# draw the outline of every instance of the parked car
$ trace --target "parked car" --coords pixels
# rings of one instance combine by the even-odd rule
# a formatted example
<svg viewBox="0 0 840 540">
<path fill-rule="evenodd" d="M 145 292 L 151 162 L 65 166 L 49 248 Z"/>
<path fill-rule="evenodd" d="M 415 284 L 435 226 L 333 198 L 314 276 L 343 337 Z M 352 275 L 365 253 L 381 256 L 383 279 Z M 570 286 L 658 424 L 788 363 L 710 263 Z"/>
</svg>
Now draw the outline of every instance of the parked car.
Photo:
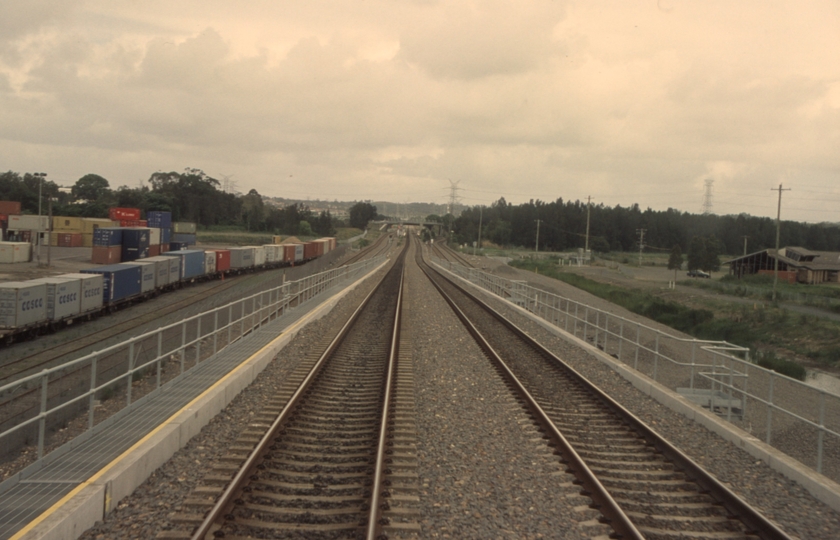
<svg viewBox="0 0 840 540">
<path fill-rule="evenodd" d="M 688 277 L 705 278 L 711 278 L 710 274 L 698 269 L 694 270 L 692 270 L 687 273 Z"/>
</svg>

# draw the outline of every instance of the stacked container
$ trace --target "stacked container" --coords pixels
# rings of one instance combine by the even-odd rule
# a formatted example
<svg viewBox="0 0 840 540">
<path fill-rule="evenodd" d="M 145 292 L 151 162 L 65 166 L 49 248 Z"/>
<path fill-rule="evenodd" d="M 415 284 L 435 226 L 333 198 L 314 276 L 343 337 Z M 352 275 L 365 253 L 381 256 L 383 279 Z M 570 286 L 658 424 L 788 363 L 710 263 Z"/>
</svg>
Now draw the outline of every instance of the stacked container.
<svg viewBox="0 0 840 540">
<path fill-rule="evenodd" d="M 196 245 L 196 234 L 192 233 L 176 233 L 178 232 L 172 234 L 171 238 L 171 242 L 176 242 L 180 244 L 189 246 Z"/>
<path fill-rule="evenodd" d="M 104 305 L 135 296 L 141 294 L 141 280 L 142 276 L 141 269 L 138 265 L 120 264 L 111 265 L 82 270 L 81 273 L 94 273 L 103 275 L 103 303 Z"/>
<path fill-rule="evenodd" d="M 82 273 L 74 273 L 57 276 L 55 279 L 61 279 L 69 281 L 76 281 L 80 283 L 80 313 L 82 314 L 99 309 L 103 303 L 104 280 L 102 275 L 98 274 Z"/>
<path fill-rule="evenodd" d="M 121 253 L 122 261 L 132 261 L 149 257 L 150 232 L 148 228 L 124 228 L 122 234 L 122 248 Z"/>
<path fill-rule="evenodd" d="M 140 210 L 136 208 L 109 208 L 109 218 L 113 221 L 133 221 L 140 220 L 141 216 L 140 214 Z"/>
<path fill-rule="evenodd" d="M 119 223 L 111 220 L 92 218 L 82 218 L 82 243 L 83 247 L 93 247 L 93 235 L 95 230 L 99 228 L 107 228 L 118 227 Z"/>
<path fill-rule="evenodd" d="M 0 283 L 0 328 L 17 328 L 45 320 L 47 307 L 46 294 L 46 284 L 30 282 L 12 282 Z"/>
<path fill-rule="evenodd" d="M 2 200 L 0 203 L 0 213 L 7 216 L 14 215 L 19 215 L 21 212 L 21 203 L 18 201 L 8 201 Z"/>
<path fill-rule="evenodd" d="M 93 235 L 92 262 L 96 264 L 115 264 L 121 261 L 122 253 L 123 228 L 103 227 L 94 230 Z"/>
<path fill-rule="evenodd" d="M 204 262 L 205 264 L 204 252 L 200 250 L 181 250 L 164 253 L 163 256 L 178 257 L 181 263 L 181 268 L 180 279 L 186 279 L 194 278 L 204 274 Z"/>
<path fill-rule="evenodd" d="M 50 239 L 55 238 L 55 245 L 59 247 L 82 247 L 82 233 L 71 233 L 53 232 Z"/>
<path fill-rule="evenodd" d="M 172 223 L 172 233 L 191 234 L 196 234 L 196 224 L 191 222 L 176 222 Z"/>
</svg>

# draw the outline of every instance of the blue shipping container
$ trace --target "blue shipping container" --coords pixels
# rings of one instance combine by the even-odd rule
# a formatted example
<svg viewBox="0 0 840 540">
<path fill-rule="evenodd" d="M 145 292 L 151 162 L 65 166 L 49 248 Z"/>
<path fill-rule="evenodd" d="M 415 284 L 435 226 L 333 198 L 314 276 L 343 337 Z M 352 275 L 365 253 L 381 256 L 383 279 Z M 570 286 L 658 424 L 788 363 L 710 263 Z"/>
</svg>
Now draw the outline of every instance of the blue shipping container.
<svg viewBox="0 0 840 540">
<path fill-rule="evenodd" d="M 137 265 L 116 264 L 81 270 L 81 273 L 98 274 L 103 274 L 103 303 L 107 304 L 113 302 L 141 294 L 141 281 L 142 277 L 141 268 Z"/>
<path fill-rule="evenodd" d="M 96 228 L 93 233 L 93 245 L 98 246 L 105 247 L 118 246 L 122 244 L 123 234 L 123 228 Z"/>
<path fill-rule="evenodd" d="M 165 229 L 170 229 L 172 221 L 171 218 L 171 212 L 153 211 L 149 211 L 147 214 L 147 225 L 150 227 Z"/>
<path fill-rule="evenodd" d="M 121 261 L 131 261 L 145 258 L 149 256 L 150 230 L 147 228 L 124 228 L 122 234 L 122 240 Z"/>
<path fill-rule="evenodd" d="M 170 243 L 172 238 L 171 237 L 172 233 L 171 232 L 171 228 L 161 228 L 161 244 L 168 244 Z"/>
<path fill-rule="evenodd" d="M 181 258 L 181 279 L 188 279 L 200 276 L 205 274 L 205 258 L 203 250 L 182 250 L 178 251 L 171 251 L 160 254 L 166 256 L 173 256 Z"/>
<path fill-rule="evenodd" d="M 187 233 L 174 233 L 172 236 L 171 241 L 183 244 L 190 245 L 196 245 L 196 235 Z"/>
</svg>

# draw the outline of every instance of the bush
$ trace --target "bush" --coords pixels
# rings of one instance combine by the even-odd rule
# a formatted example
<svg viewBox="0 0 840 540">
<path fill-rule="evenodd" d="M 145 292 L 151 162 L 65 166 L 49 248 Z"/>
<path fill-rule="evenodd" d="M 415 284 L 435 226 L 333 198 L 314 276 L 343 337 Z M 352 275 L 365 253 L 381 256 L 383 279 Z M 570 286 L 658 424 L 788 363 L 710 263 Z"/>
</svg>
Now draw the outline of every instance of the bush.
<svg viewBox="0 0 840 540">
<path fill-rule="evenodd" d="M 778 357 L 771 351 L 766 353 L 756 353 L 756 364 L 765 368 L 801 381 L 805 381 L 806 369 L 798 363 L 782 358 Z"/>
</svg>

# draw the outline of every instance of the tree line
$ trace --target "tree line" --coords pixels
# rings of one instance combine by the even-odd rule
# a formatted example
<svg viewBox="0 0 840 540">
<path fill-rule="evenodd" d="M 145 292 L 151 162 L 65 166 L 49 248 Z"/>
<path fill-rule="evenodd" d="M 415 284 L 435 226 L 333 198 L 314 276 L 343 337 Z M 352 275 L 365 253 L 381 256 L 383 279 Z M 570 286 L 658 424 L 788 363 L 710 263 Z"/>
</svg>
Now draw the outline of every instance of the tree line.
<svg viewBox="0 0 840 540">
<path fill-rule="evenodd" d="M 692 238 L 702 238 L 721 254 L 742 255 L 746 236 L 748 253 L 775 247 L 776 220 L 742 214 L 725 216 L 692 214 L 671 209 L 665 211 L 643 210 L 638 205 L 609 207 L 601 204 L 591 206 L 589 248 L 596 252 L 639 251 L 640 233 L 644 229 L 645 252 L 670 253 L 675 245 L 684 253 L 698 251 L 691 248 Z M 501 246 L 519 246 L 531 249 L 536 247 L 537 226 L 539 221 L 539 250 L 560 251 L 584 248 L 586 240 L 587 203 L 579 201 L 564 201 L 561 197 L 552 202 L 533 201 L 515 206 L 501 198 L 489 206 L 477 206 L 465 209 L 458 218 L 445 215 L 443 219 L 454 232 L 455 242 L 470 244 L 477 239 L 480 225 L 482 238 Z M 836 224 L 809 224 L 791 221 L 782 221 L 780 246 L 798 246 L 817 251 L 840 251 L 840 227 Z"/>
<path fill-rule="evenodd" d="M 22 174 L 11 171 L 0 173 L 0 192 L 3 199 L 21 202 L 22 213 L 37 214 L 39 210 L 39 189 L 41 193 L 41 214 L 47 214 L 46 200 L 52 198 L 52 215 L 100 218 L 107 218 L 109 207 L 139 208 L 144 211 L 170 211 L 174 221 L 193 222 L 203 228 L 218 226 L 240 227 L 252 231 L 307 236 L 314 235 L 333 236 L 337 228 L 349 225 L 345 221 L 332 216 L 328 210 L 315 213 L 302 203 L 278 207 L 265 203 L 262 196 L 254 189 L 243 195 L 223 192 L 220 188 L 220 182 L 199 169 L 189 168 L 181 172 L 154 172 L 143 186 L 134 188 L 123 186 L 112 190 L 107 179 L 95 174 L 88 174 L 78 179 L 69 191 L 50 180 L 43 179 L 29 173 Z M 361 201 L 350 208 L 349 226 L 363 228 L 377 216 L 376 207 Z"/>
</svg>

